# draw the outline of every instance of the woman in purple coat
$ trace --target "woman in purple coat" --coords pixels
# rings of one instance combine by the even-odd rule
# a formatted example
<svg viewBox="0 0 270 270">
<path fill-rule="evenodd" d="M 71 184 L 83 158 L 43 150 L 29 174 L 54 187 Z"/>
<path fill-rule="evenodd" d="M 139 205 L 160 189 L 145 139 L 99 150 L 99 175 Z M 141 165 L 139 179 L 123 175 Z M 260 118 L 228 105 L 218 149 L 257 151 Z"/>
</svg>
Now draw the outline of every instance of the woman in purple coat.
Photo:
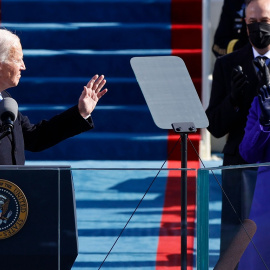
<svg viewBox="0 0 270 270">
<path fill-rule="evenodd" d="M 240 261 L 238 269 L 242 270 L 243 269 L 269 269 L 270 265 L 270 185 L 270 166 L 261 166 L 258 170 L 257 179 L 249 218 L 255 222 L 257 226 L 257 230 L 252 240 L 253 243 L 250 243 L 247 248 Z M 240 153 L 245 160 L 249 163 L 261 163 L 270 162 L 270 85 L 260 88 L 258 96 L 255 97 L 251 106 L 247 120 L 244 137 L 239 147 Z"/>
</svg>

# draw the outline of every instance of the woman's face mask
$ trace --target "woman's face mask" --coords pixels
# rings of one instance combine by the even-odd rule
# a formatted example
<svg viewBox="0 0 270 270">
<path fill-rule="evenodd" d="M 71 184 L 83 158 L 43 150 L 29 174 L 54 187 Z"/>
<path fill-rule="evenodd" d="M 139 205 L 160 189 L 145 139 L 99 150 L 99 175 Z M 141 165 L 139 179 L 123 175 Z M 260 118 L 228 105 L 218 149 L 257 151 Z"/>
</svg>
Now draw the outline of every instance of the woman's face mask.
<svg viewBox="0 0 270 270">
<path fill-rule="evenodd" d="M 253 22 L 255 23 L 247 24 L 247 25 L 249 32 L 249 38 L 251 43 L 257 48 L 262 49 L 267 47 L 270 43 L 270 24 L 262 22 Z"/>
</svg>

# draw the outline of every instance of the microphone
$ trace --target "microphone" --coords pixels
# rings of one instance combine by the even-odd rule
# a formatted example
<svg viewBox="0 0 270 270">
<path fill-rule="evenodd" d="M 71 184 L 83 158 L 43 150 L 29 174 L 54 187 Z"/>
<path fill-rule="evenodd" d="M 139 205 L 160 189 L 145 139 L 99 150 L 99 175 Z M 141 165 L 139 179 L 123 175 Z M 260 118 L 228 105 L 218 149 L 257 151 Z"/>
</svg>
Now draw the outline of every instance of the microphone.
<svg viewBox="0 0 270 270">
<path fill-rule="evenodd" d="M 18 112 L 18 105 L 16 101 L 12 98 L 11 97 L 7 97 L 0 101 L 0 118 L 2 122 L 2 124 L 1 131 L 5 133 L 4 137 L 5 136 L 11 132 L 14 126 L 14 121 L 16 120 Z"/>
</svg>

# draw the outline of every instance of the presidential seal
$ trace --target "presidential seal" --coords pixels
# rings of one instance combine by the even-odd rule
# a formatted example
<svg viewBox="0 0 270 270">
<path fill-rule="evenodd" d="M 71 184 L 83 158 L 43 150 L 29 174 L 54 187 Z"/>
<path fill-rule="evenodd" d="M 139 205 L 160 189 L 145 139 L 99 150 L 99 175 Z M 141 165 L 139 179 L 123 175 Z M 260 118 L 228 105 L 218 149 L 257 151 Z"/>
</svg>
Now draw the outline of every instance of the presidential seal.
<svg viewBox="0 0 270 270">
<path fill-rule="evenodd" d="M 12 236 L 18 232 L 24 225 L 26 221 L 28 214 L 28 203 L 26 198 L 22 190 L 18 186 L 11 182 L 6 180 L 0 179 L 0 240 L 8 238 Z"/>
</svg>

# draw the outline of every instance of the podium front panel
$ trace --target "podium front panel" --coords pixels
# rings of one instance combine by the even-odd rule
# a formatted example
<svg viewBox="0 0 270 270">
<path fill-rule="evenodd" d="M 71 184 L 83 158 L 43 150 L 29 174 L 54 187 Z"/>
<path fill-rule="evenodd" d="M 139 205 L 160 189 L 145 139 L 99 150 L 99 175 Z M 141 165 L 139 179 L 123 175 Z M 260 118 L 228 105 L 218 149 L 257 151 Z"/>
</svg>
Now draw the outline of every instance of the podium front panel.
<svg viewBox="0 0 270 270">
<path fill-rule="evenodd" d="M 0 167 L 0 250 L 1 269 L 71 269 L 78 253 L 76 218 L 74 192 L 71 171 L 56 168 L 24 167 Z"/>
</svg>

